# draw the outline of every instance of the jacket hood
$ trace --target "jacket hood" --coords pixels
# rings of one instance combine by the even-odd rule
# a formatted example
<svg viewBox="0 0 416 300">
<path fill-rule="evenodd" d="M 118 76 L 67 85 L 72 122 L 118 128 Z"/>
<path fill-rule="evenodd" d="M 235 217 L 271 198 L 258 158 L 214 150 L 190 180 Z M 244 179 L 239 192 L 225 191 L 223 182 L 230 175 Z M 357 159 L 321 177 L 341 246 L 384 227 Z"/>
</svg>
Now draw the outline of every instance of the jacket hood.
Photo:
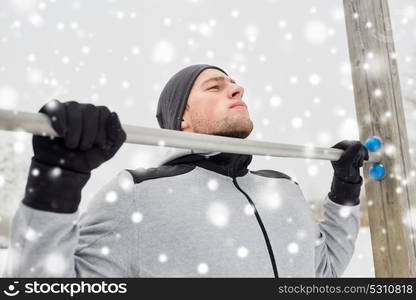
<svg viewBox="0 0 416 300">
<path fill-rule="evenodd" d="M 160 166 L 183 164 L 191 164 L 231 177 L 237 177 L 246 175 L 248 171 L 248 166 L 252 160 L 252 155 L 218 152 L 207 152 L 189 149 L 176 149 L 172 148 L 167 156 L 160 164 Z"/>
</svg>

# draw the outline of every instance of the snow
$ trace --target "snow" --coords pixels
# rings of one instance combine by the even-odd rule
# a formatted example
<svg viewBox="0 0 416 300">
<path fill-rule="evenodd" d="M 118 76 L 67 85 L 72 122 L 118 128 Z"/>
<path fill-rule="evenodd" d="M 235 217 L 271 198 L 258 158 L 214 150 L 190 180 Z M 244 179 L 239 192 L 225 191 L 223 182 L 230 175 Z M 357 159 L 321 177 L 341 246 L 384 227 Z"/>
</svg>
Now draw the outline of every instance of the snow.
<svg viewBox="0 0 416 300">
<path fill-rule="evenodd" d="M 273 107 L 279 107 L 281 105 L 282 101 L 282 99 L 278 96 L 272 96 L 270 99 L 270 105 Z"/>
<path fill-rule="evenodd" d="M 291 244 L 290 242 L 287 248 L 288 252 L 293 255 L 298 253 L 299 251 L 299 246 L 296 242 L 292 242 Z"/>
<path fill-rule="evenodd" d="M 110 248 L 106 246 L 105 246 L 101 248 L 101 254 L 105 256 L 109 255 L 110 253 Z"/>
<path fill-rule="evenodd" d="M 346 206 L 342 207 L 339 211 L 339 215 L 343 218 L 348 218 L 350 216 L 351 212 L 352 212 L 350 207 Z"/>
<path fill-rule="evenodd" d="M 320 74 L 314 73 L 309 76 L 309 82 L 311 85 L 316 86 L 320 84 L 321 79 L 319 75 Z"/>
<path fill-rule="evenodd" d="M 247 257 L 247 256 L 249 253 L 248 249 L 246 247 L 242 246 L 237 249 L 237 254 L 240 258 L 244 258 Z"/>
<path fill-rule="evenodd" d="M 326 41 L 328 34 L 328 30 L 325 23 L 319 20 L 313 20 L 308 22 L 305 26 L 305 32 L 306 38 L 311 44 L 316 45 L 322 44 Z"/>
<path fill-rule="evenodd" d="M 154 46 L 152 52 L 153 52 L 152 57 L 152 59 L 155 63 L 160 64 L 167 64 L 172 62 L 176 55 L 176 49 L 173 43 L 167 40 L 159 40 Z"/>
<path fill-rule="evenodd" d="M 307 173 L 311 176 L 317 176 L 319 173 L 319 167 L 313 164 L 313 165 L 308 166 L 307 171 Z"/>
<path fill-rule="evenodd" d="M 225 227 L 229 222 L 230 215 L 230 211 L 228 207 L 225 203 L 221 202 L 215 201 L 208 206 L 207 211 L 207 217 L 210 222 L 214 225 L 220 228 Z"/>
<path fill-rule="evenodd" d="M 282 199 L 279 194 L 271 189 L 266 189 L 262 191 L 260 196 L 259 197 L 260 203 L 264 206 L 270 209 L 275 210 L 280 208 L 282 204 Z"/>
<path fill-rule="evenodd" d="M 211 179 L 207 182 L 207 186 L 210 191 L 216 191 L 218 188 L 219 184 L 217 180 L 215 179 Z"/>
<path fill-rule="evenodd" d="M 168 261 L 168 258 L 166 254 L 161 254 L 158 256 L 158 260 L 160 263 L 164 263 Z"/>
<path fill-rule="evenodd" d="M 105 196 L 105 200 L 109 203 L 115 203 L 113 202 L 117 201 L 118 197 L 117 193 L 114 191 L 110 191 L 108 192 L 107 192 Z"/>
<path fill-rule="evenodd" d="M 16 89 L 11 86 L 5 85 L 1 85 L 0 88 L 0 108 L 3 109 L 15 109 L 18 103 L 19 96 L 16 90 Z"/>
<path fill-rule="evenodd" d="M 48 255 L 47 255 L 44 261 L 43 262 L 43 268 L 44 266 L 46 272 L 53 277 L 54 276 L 62 276 L 67 268 L 69 264 L 68 260 L 73 259 L 70 257 L 64 257 L 62 254 L 58 253 L 52 253 Z"/>
<path fill-rule="evenodd" d="M 205 263 L 200 263 L 197 267 L 198 273 L 201 273 L 199 274 L 204 275 L 208 273 L 209 269 L 208 265 Z"/>
<path fill-rule="evenodd" d="M 33 85 L 37 85 L 41 83 L 43 79 L 43 74 L 41 70 L 34 68 L 28 68 L 26 77 L 28 82 Z"/>
<path fill-rule="evenodd" d="M 133 223 L 139 223 L 143 220 L 143 216 L 142 213 L 141 213 L 137 211 L 135 212 L 133 212 L 131 216 L 131 219 Z"/>
<path fill-rule="evenodd" d="M 244 213 L 249 216 L 254 215 L 255 211 L 255 210 L 254 206 L 250 204 L 246 204 L 244 208 Z"/>
<path fill-rule="evenodd" d="M 294 117 L 291 121 L 292 126 L 294 129 L 298 129 L 302 127 L 303 127 L 303 119 L 299 117 Z"/>
</svg>

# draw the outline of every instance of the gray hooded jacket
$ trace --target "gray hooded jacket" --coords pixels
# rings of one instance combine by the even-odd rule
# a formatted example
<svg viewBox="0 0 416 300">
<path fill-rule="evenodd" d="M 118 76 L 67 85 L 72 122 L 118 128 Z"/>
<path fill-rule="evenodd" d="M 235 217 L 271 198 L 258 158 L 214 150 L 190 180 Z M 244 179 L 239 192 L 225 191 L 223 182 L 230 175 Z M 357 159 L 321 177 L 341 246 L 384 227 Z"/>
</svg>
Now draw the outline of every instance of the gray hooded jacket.
<svg viewBox="0 0 416 300">
<path fill-rule="evenodd" d="M 157 168 L 129 170 L 122 171 L 101 189 L 89 203 L 86 211 L 66 214 L 36 210 L 21 203 L 13 220 L 8 258 L 4 276 L 9 277 L 277 277 L 337 277 L 342 275 L 352 256 L 359 227 L 359 205 L 346 206 L 335 203 L 326 196 L 323 202 L 324 219 L 318 223 L 313 221 L 310 209 L 298 184 L 285 174 L 272 170 L 249 171 L 248 166 L 252 159 L 251 155 L 219 153 L 195 153 L 187 151 L 170 157 Z"/>
</svg>

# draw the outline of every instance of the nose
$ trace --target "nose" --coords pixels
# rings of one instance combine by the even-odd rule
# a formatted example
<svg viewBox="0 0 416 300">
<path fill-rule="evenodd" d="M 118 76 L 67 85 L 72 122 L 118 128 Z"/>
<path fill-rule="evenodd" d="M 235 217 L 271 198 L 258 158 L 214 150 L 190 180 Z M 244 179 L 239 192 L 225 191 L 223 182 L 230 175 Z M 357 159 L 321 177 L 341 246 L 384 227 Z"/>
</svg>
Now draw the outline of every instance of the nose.
<svg viewBox="0 0 416 300">
<path fill-rule="evenodd" d="M 229 90 L 229 97 L 234 99 L 235 98 L 241 99 L 243 96 L 244 92 L 244 88 L 241 86 L 237 85 L 233 85 Z"/>
</svg>

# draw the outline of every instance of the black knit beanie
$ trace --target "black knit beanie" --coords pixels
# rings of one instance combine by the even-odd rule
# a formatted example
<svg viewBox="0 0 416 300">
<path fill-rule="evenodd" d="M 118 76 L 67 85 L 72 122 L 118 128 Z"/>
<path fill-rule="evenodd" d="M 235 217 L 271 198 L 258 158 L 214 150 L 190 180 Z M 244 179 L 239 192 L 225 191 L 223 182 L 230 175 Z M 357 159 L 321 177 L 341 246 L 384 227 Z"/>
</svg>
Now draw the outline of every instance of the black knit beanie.
<svg viewBox="0 0 416 300">
<path fill-rule="evenodd" d="M 228 75 L 225 71 L 218 67 L 204 64 L 197 64 L 186 67 L 175 74 L 172 77 L 167 83 L 161 92 L 158 103 L 156 117 L 161 128 L 176 130 L 180 131 L 182 118 L 184 113 L 189 95 L 195 81 L 199 74 L 206 69 L 216 69 Z"/>
</svg>

